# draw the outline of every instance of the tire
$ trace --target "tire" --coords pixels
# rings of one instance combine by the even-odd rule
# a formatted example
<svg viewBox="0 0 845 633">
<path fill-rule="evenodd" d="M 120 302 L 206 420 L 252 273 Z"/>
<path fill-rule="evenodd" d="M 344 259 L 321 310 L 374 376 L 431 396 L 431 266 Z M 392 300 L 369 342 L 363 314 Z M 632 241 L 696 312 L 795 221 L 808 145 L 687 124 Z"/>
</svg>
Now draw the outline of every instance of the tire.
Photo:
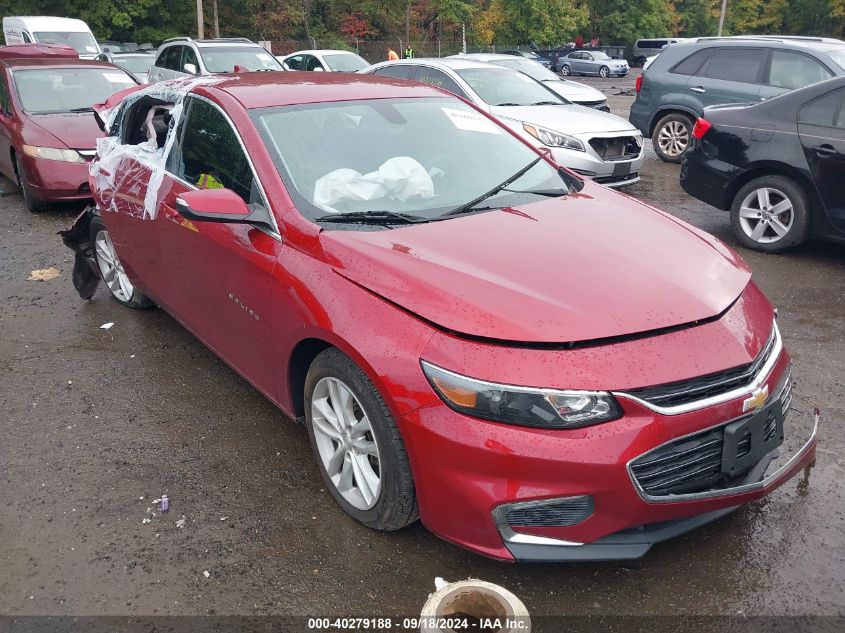
<svg viewBox="0 0 845 633">
<path fill-rule="evenodd" d="M 655 152 L 661 160 L 671 163 L 680 163 L 686 150 L 690 145 L 693 122 L 689 116 L 677 112 L 666 115 L 659 120 L 653 131 L 652 138 Z"/>
<path fill-rule="evenodd" d="M 101 279 L 103 280 L 113 299 L 122 305 L 134 309 L 149 309 L 155 305 L 151 300 L 135 288 L 124 271 L 103 221 L 98 215 L 90 220 L 90 238 Z"/>
<path fill-rule="evenodd" d="M 48 209 L 48 204 L 44 201 L 33 196 L 26 172 L 20 160 L 19 156 L 15 155 L 15 168 L 18 179 L 19 187 L 24 200 L 25 205 L 30 212 L 35 213 L 42 213 Z"/>
<path fill-rule="evenodd" d="M 318 355 L 310 366 L 305 383 L 305 410 L 306 424 L 316 460 L 326 486 L 340 507 L 351 517 L 370 528 L 383 531 L 398 530 L 417 520 L 418 510 L 414 483 L 409 461 L 402 438 L 391 413 L 380 394 L 364 372 L 347 356 L 335 348 L 329 348 Z M 378 489 L 374 490 L 372 474 L 378 478 Z M 341 412 L 339 417 L 335 412 L 335 399 Z M 335 467 L 331 476 L 328 469 L 334 460 Z M 343 399 L 350 403 L 347 408 L 339 404 Z M 349 433 L 349 428 L 359 428 L 358 432 Z M 343 398 L 343 388 L 347 389 L 347 398 Z M 340 431 L 335 423 L 341 418 Z M 323 415 L 322 411 L 328 411 L 330 415 Z"/>
<path fill-rule="evenodd" d="M 805 192 L 796 182 L 784 176 L 773 175 L 759 177 L 751 181 L 741 188 L 734 197 L 731 207 L 731 223 L 737 238 L 745 247 L 764 252 L 780 252 L 801 244 L 808 238 L 810 226 L 809 207 Z"/>
<path fill-rule="evenodd" d="M 560 70 L 560 74 L 564 76 L 570 76 L 571 74 L 571 69 L 569 65 L 567 64 L 563 64 Z"/>
<path fill-rule="evenodd" d="M 602 66 L 599 71 L 599 75 L 603 78 L 605 78 L 609 77 L 610 73 L 610 69 L 606 66 Z"/>
</svg>

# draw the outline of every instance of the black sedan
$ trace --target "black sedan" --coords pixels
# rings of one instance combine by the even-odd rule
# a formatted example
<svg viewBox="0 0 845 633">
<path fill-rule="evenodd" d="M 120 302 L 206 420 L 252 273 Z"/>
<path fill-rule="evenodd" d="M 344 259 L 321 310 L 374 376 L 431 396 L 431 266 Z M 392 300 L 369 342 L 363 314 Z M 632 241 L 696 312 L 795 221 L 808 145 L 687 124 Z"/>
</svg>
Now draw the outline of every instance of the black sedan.
<svg viewBox="0 0 845 633">
<path fill-rule="evenodd" d="M 763 251 L 780 251 L 797 245 L 812 237 L 845 243 L 845 106 L 845 77 L 838 77 L 751 105 L 731 105 L 706 108 L 694 127 L 692 147 L 685 153 L 681 170 L 681 185 L 691 195 L 715 207 L 731 211 L 731 221 L 738 240 L 747 247 Z"/>
</svg>

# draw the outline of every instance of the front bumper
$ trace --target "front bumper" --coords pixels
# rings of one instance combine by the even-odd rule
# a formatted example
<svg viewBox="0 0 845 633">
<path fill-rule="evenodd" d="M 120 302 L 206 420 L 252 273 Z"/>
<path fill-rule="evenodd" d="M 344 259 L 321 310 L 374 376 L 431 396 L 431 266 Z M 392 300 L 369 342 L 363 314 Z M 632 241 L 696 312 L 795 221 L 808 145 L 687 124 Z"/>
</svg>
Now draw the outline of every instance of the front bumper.
<svg viewBox="0 0 845 633">
<path fill-rule="evenodd" d="M 662 445 L 694 433 L 719 426 L 742 415 L 743 397 L 675 415 L 662 414 L 619 394 L 624 417 L 608 424 L 568 431 L 547 431 L 487 422 L 463 416 L 437 402 L 403 416 L 401 426 L 415 469 L 421 519 L 428 529 L 443 538 L 484 555 L 508 561 L 545 561 L 626 559 L 642 556 L 652 545 L 715 520 L 739 506 L 769 494 L 814 460 L 816 446 L 817 414 L 808 437 L 799 437 L 793 422 L 785 428 L 790 445 L 781 447 L 782 459 L 774 463 L 775 454 L 768 454 L 737 483 L 706 495 L 685 495 L 654 501 L 642 496 L 629 470 L 630 462 Z M 502 520 L 502 507 L 534 501 L 544 502 L 587 496 L 593 500 L 589 515 L 573 524 L 548 526 L 510 524 Z M 764 379 L 774 385 L 783 381 L 789 369 L 789 357 L 783 351 Z M 800 414 L 792 410 L 789 421 Z"/>
<path fill-rule="evenodd" d="M 597 153 L 590 144 L 590 138 L 604 137 L 611 138 L 612 134 L 586 134 L 576 136 L 584 144 L 586 151 L 582 152 L 553 147 L 553 158 L 557 163 L 599 183 L 612 187 L 618 187 L 631 184 L 639 180 L 639 173 L 645 161 L 644 145 L 641 141 L 639 154 L 635 158 L 626 160 L 603 160 Z"/>
<path fill-rule="evenodd" d="M 25 169 L 33 196 L 40 200 L 51 201 L 70 201 L 91 199 L 91 193 L 88 178 L 89 163 L 71 163 L 53 160 L 48 160 L 22 155 L 22 162 Z"/>
</svg>

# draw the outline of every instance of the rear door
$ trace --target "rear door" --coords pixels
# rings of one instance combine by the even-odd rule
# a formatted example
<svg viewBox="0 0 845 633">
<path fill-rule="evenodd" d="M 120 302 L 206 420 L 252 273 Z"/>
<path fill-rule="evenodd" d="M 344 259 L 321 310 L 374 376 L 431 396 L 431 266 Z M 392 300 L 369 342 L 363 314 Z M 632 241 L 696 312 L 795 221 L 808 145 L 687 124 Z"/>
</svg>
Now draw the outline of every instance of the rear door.
<svg viewBox="0 0 845 633">
<path fill-rule="evenodd" d="M 841 231 L 845 231 L 845 108 L 843 108 L 843 97 L 845 89 L 839 89 L 827 93 L 803 105 L 798 112 L 798 131 L 807 161 L 831 223 Z"/>
<path fill-rule="evenodd" d="M 802 52 L 773 49 L 771 53 L 769 68 L 760 91 L 760 98 L 764 99 L 774 97 L 789 91 L 826 80 L 833 77 L 834 73 L 815 58 Z"/>
<path fill-rule="evenodd" d="M 175 77 L 174 69 L 176 68 L 180 60 L 181 54 L 181 46 L 169 46 L 161 51 L 151 71 L 151 82 L 164 81 Z"/>
<path fill-rule="evenodd" d="M 698 71 L 687 83 L 686 97 L 688 106 L 700 115 L 706 106 L 731 103 L 746 103 L 758 101 L 768 52 L 765 48 L 749 48 L 731 47 L 716 49 Z"/>
<path fill-rule="evenodd" d="M 11 131 L 13 120 L 11 102 L 7 77 L 5 67 L 0 66 L 0 172 L 7 177 L 14 181 L 14 172 L 11 160 Z"/>
</svg>

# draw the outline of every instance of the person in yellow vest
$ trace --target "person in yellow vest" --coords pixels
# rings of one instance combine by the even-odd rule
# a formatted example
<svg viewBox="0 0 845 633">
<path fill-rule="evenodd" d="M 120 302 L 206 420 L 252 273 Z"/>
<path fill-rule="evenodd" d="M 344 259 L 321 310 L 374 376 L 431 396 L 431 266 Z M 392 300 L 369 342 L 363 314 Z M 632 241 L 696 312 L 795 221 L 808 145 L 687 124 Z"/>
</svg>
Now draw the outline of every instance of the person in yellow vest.
<svg viewBox="0 0 845 633">
<path fill-rule="evenodd" d="M 405 50 L 405 55 L 403 56 L 407 59 L 409 59 L 413 58 L 414 54 L 413 48 L 409 45 L 408 45 Z"/>
<path fill-rule="evenodd" d="M 398 55 L 392 48 L 388 48 L 387 59 L 390 61 L 399 60 L 399 56 Z"/>
<path fill-rule="evenodd" d="M 201 173 L 196 183 L 197 187 L 204 189 L 213 189 L 224 188 L 223 183 L 216 178 L 212 174 Z"/>
</svg>

